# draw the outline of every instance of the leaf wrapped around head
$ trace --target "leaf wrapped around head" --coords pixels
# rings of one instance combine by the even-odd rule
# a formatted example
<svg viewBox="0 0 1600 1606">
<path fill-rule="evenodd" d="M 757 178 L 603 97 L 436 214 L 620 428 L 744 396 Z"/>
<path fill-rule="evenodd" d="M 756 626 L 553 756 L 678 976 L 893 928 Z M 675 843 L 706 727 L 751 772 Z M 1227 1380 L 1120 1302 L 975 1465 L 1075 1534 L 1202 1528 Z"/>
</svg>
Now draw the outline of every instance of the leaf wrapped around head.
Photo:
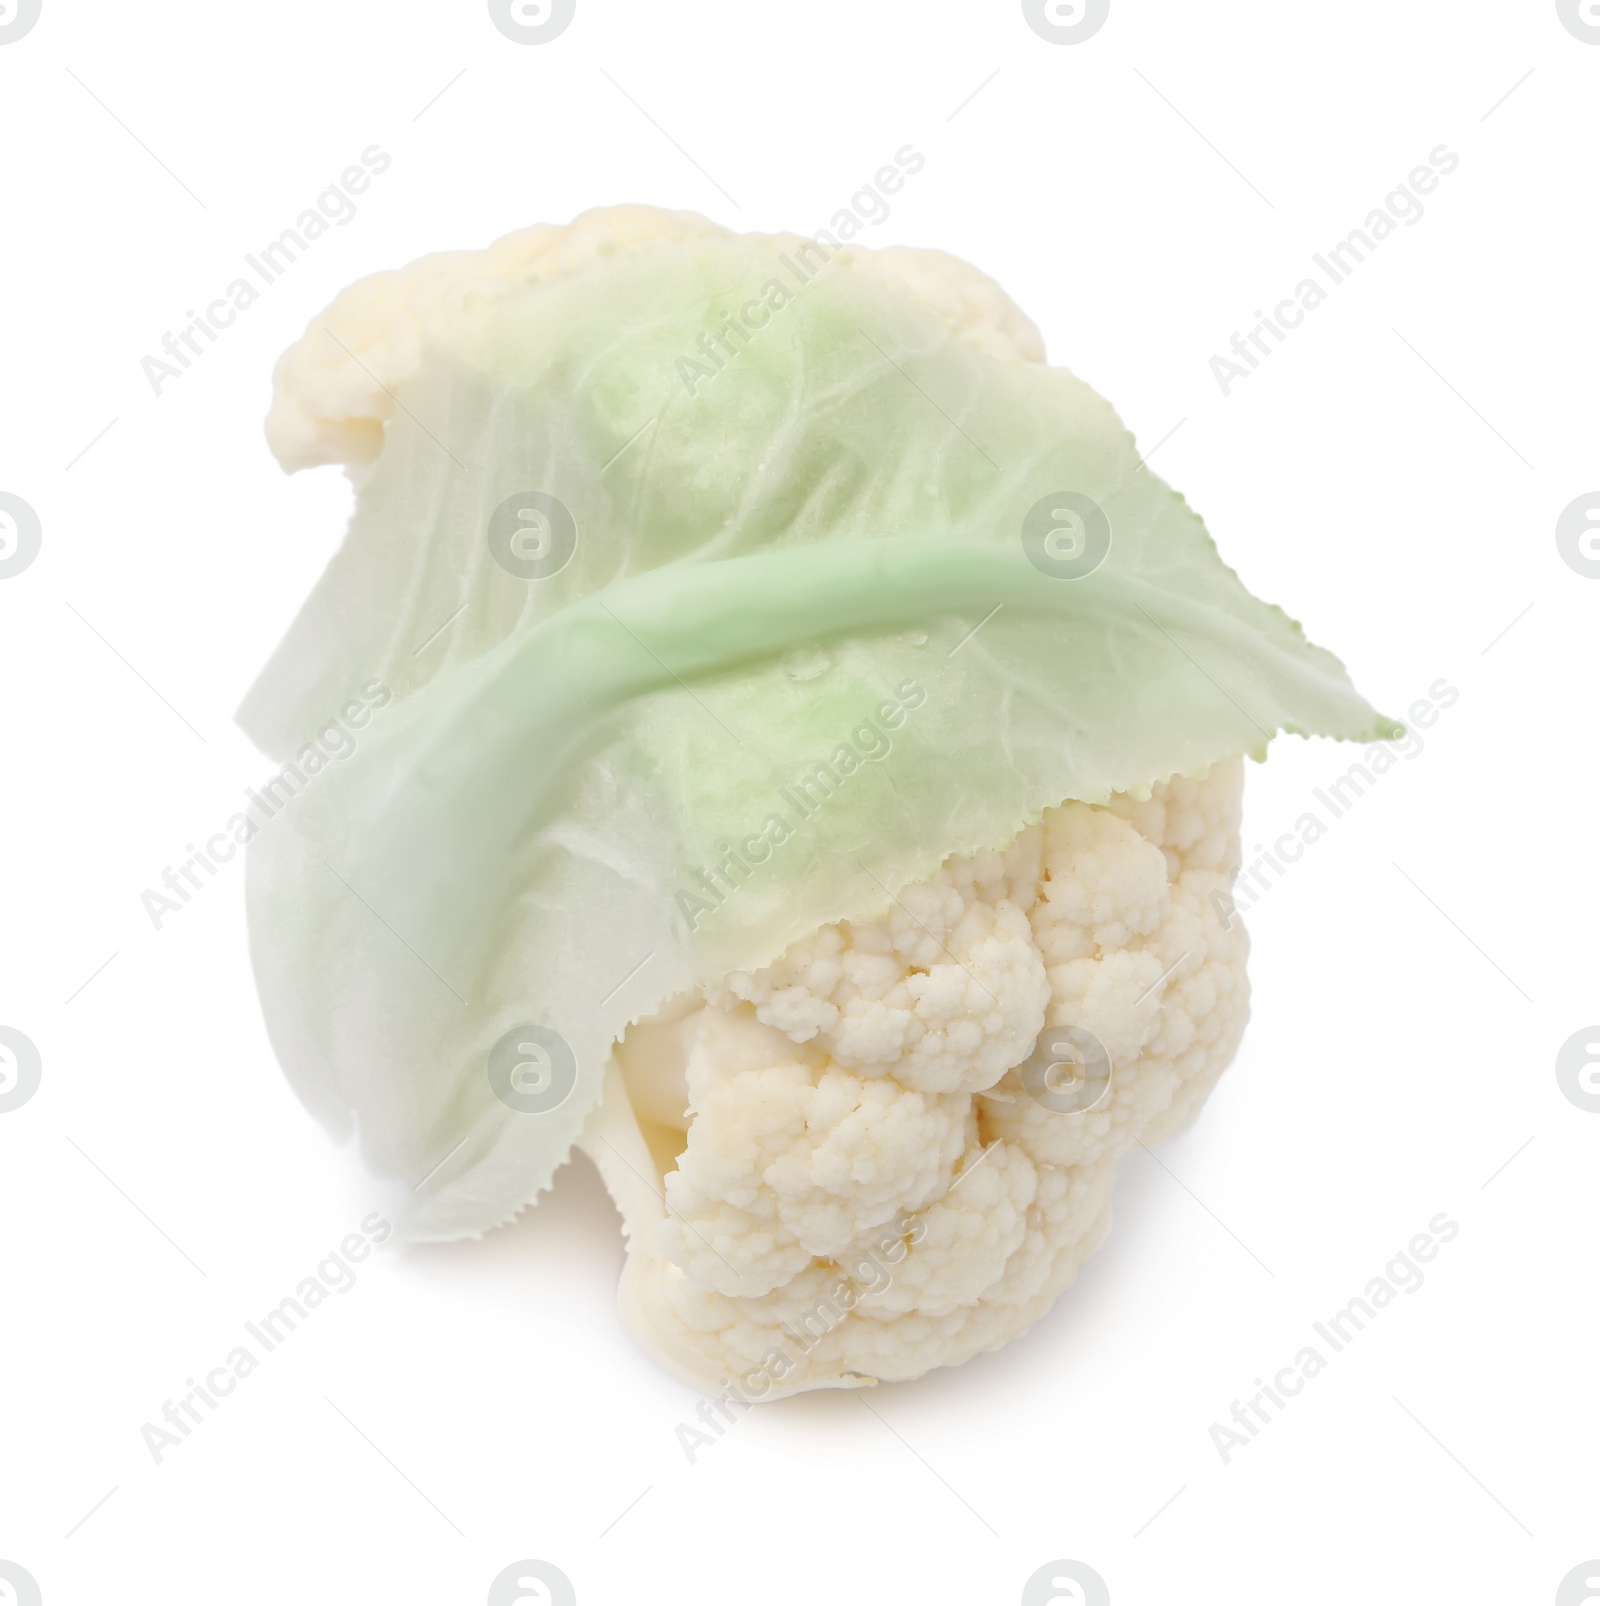
<svg viewBox="0 0 1600 1606">
<path fill-rule="evenodd" d="M 1277 730 L 1368 740 L 1395 732 L 1354 690 L 1338 661 L 1244 589 L 1186 503 L 1150 472 L 1106 402 L 1068 372 L 975 341 L 889 275 L 811 254 L 802 280 L 792 239 L 693 234 L 598 257 L 562 275 L 463 302 L 432 326 L 394 405 L 344 544 L 246 703 L 240 719 L 269 754 L 287 759 L 356 686 L 377 678 L 396 701 L 251 847 L 251 934 L 270 1030 L 300 1094 L 337 1130 L 356 1124 L 373 1168 L 422 1185 L 411 1230 L 422 1237 L 472 1234 L 507 1220 L 549 1183 L 596 1101 L 609 1048 L 629 1023 L 686 989 L 768 961 L 823 923 L 869 916 L 952 855 L 1000 845 L 1065 798 L 1096 802 L 1264 748 Z M 573 1087 L 555 1107 L 530 1114 L 497 1097 L 486 1069 L 497 1042 L 532 1023 L 570 1046 Z"/>
</svg>

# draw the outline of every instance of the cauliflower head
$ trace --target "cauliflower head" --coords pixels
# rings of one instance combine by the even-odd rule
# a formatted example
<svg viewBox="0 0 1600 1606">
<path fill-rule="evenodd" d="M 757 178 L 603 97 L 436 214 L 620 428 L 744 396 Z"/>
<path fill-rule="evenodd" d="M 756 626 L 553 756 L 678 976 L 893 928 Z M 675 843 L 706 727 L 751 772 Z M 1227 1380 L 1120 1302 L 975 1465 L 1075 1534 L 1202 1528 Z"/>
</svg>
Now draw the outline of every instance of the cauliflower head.
<svg viewBox="0 0 1600 1606">
<path fill-rule="evenodd" d="M 1098 807 L 1074 801 L 1049 810 L 1003 850 L 950 859 L 932 878 L 903 890 L 880 918 L 827 925 L 761 970 L 735 973 L 631 1029 L 619 1046 L 603 1103 L 583 1141 L 623 1210 L 629 1248 L 621 1304 L 635 1338 L 663 1364 L 695 1384 L 757 1400 L 815 1388 L 909 1379 L 1005 1344 L 1043 1316 L 1108 1232 L 1116 1160 L 1132 1146 L 1161 1141 L 1190 1121 L 1236 1050 L 1248 1015 L 1247 938 L 1226 897 L 1237 870 L 1242 767 L 1236 759 Z"/>
<path fill-rule="evenodd" d="M 594 1158 L 622 1212 L 628 1247 L 620 1303 L 636 1339 L 679 1377 L 750 1399 L 914 1377 L 998 1346 L 1038 1321 L 1106 1234 L 1116 1160 L 1189 1121 L 1235 1051 L 1246 1020 L 1245 936 L 1231 912 L 1244 755 L 1261 759 L 1278 731 L 1372 742 L 1399 734 L 1285 612 L 1250 595 L 1188 503 L 1154 473 L 1108 402 L 1046 356 L 1041 333 L 992 278 L 945 252 L 817 236 L 736 234 L 690 213 L 620 205 L 367 277 L 343 291 L 278 362 L 266 435 L 285 469 L 344 463 L 357 490 L 346 538 L 240 709 L 240 724 L 304 791 L 249 846 L 251 960 L 275 1049 L 301 1098 L 406 1196 L 400 1232 L 414 1241 L 479 1236 L 536 1202 L 578 1143 Z M 355 686 L 388 709 L 332 767 L 315 743 Z"/>
</svg>

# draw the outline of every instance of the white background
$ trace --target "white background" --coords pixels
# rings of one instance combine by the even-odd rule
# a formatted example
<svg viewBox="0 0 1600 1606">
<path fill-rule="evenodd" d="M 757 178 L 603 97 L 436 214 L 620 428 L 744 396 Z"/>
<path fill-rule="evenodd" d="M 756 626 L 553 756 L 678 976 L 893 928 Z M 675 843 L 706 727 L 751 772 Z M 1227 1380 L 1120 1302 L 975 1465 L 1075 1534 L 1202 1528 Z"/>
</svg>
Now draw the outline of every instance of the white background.
<svg viewBox="0 0 1600 1606">
<path fill-rule="evenodd" d="M 1543 1602 L 1600 1544 L 1596 1116 L 1561 1095 L 1553 1068 L 1560 1044 L 1600 1016 L 1594 936 L 1594 649 L 1600 582 L 1562 562 L 1553 533 L 1562 508 L 1599 485 L 1595 271 L 1600 48 L 1563 28 L 1554 5 L 1114 1 L 1104 29 L 1072 47 L 1037 38 L 1017 5 L 587 1 L 553 43 L 510 43 L 479 3 L 45 4 L 37 27 L 0 51 L 0 485 L 39 513 L 41 556 L 0 588 L 5 884 L 0 913 L 0 1019 L 39 1045 L 41 1090 L 0 1123 L 0 1553 L 35 1576 L 45 1601 L 479 1603 L 509 1562 L 543 1557 L 572 1579 L 578 1602 L 1017 1601 L 1036 1568 L 1075 1557 L 1104 1576 L 1113 1602 Z M 231 727 L 231 711 L 337 542 L 351 494 L 334 469 L 284 479 L 260 436 L 272 361 L 341 285 L 364 273 L 625 199 L 701 210 L 734 228 L 815 230 L 908 141 L 928 159 L 866 242 L 940 245 L 993 273 L 1042 326 L 1051 353 L 1109 397 L 1257 595 L 1283 603 L 1396 716 L 1443 676 L 1460 699 L 1250 914 L 1255 1011 L 1241 1054 L 1194 1129 L 1160 1153 L 1123 1162 L 1114 1233 L 1055 1311 L 1021 1342 L 919 1384 L 763 1406 L 689 1464 L 674 1435 L 696 1399 L 633 1351 L 612 1311 L 621 1248 L 614 1214 L 586 1160 L 571 1165 L 538 1211 L 483 1243 L 379 1255 L 158 1466 L 139 1434 L 372 1209 L 377 1190 L 294 1102 L 267 1049 L 246 961 L 238 865 L 156 932 L 139 899 L 272 768 Z M 349 225 L 333 229 L 158 399 L 139 363 L 374 142 L 394 158 Z M 1227 1466 L 1207 1432 L 1442 1210 L 1461 1226 L 1454 1243 Z M 1461 165 L 1260 369 L 1225 398 L 1207 364 L 1442 143 Z M 1359 753 L 1285 737 L 1247 782 L 1246 843 L 1273 840 Z"/>
</svg>

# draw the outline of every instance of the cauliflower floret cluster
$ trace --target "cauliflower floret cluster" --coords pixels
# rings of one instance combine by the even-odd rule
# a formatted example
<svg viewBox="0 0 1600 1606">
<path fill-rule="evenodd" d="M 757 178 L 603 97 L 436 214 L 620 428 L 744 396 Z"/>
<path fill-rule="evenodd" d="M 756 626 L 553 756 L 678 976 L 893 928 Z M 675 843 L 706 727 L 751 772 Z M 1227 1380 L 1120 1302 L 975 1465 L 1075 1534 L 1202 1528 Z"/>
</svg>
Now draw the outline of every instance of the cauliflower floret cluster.
<svg viewBox="0 0 1600 1606">
<path fill-rule="evenodd" d="M 1235 1052 L 1247 1018 L 1246 937 L 1226 898 L 1237 868 L 1242 764 L 1231 760 L 1200 779 L 1173 778 L 1142 801 L 1118 794 L 1103 806 L 1066 802 L 1004 849 L 951 860 L 929 880 L 901 892 L 881 919 L 828 926 L 759 971 L 731 973 L 691 1014 L 673 1014 L 679 1065 L 646 1028 L 618 1051 L 629 1101 L 608 1101 L 609 1123 L 641 1111 L 663 1175 L 663 1201 L 614 1187 L 631 1219 L 623 1305 L 638 1338 L 683 1376 L 754 1400 L 818 1387 L 910 1378 L 1000 1345 L 1027 1330 L 1065 1289 L 1108 1230 L 1115 1161 L 1132 1146 L 1166 1138 L 1191 1118 Z M 1110 1085 L 1039 1076 L 1055 1028 L 1077 1028 L 1104 1049 Z M 611 1182 L 620 1150 L 610 1140 L 587 1144 Z M 663 1133 L 664 1084 L 685 1114 L 679 1130 Z"/>
</svg>

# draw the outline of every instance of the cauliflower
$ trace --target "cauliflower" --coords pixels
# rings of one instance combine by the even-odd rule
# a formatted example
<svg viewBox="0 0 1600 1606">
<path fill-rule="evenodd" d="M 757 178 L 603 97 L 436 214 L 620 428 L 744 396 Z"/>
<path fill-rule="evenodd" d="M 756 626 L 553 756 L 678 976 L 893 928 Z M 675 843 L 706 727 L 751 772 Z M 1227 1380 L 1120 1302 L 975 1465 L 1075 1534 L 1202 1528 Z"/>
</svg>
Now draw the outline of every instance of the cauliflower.
<svg viewBox="0 0 1600 1606">
<path fill-rule="evenodd" d="M 1235 1052 L 1247 1018 L 1246 935 L 1238 920 L 1218 917 L 1237 869 L 1242 766 L 1232 760 L 1198 780 L 1174 778 L 1140 802 L 1120 794 L 1100 808 L 1073 801 L 1049 810 L 1003 850 L 956 858 L 900 894 L 880 918 L 825 926 L 758 971 L 738 972 L 631 1029 L 619 1045 L 607 1098 L 583 1143 L 623 1208 L 629 1242 L 622 1305 L 639 1343 L 694 1384 L 751 1398 L 909 1378 L 995 1348 L 1024 1332 L 1051 1307 L 1107 1233 L 1116 1160 L 1135 1144 L 1161 1141 L 1189 1121 Z M 1031 1094 L 1021 1071 L 1051 1028 L 1080 1028 L 1105 1048 L 1113 1074 L 1087 1108 L 1059 1109 Z M 637 1184 L 646 1170 L 660 1177 L 661 1193 Z"/>
<path fill-rule="evenodd" d="M 248 845 L 251 950 L 269 1032 L 296 1090 L 339 1136 L 357 1132 L 371 1169 L 404 1184 L 409 1239 L 473 1237 L 510 1221 L 546 1189 L 576 1144 L 593 1156 L 620 1208 L 629 1247 L 621 1304 L 640 1343 L 680 1376 L 751 1399 L 919 1375 L 1017 1337 L 1046 1311 L 1106 1233 L 1117 1157 L 1190 1121 L 1235 1050 L 1246 1018 L 1245 933 L 1224 910 L 1237 862 L 1242 763 L 1281 731 L 1368 741 L 1399 735 L 1285 613 L 1250 595 L 1187 503 L 1151 472 L 1109 404 L 1046 356 L 1039 332 L 992 279 L 941 251 L 731 232 L 690 213 L 615 206 L 365 279 L 345 290 L 278 362 L 267 437 L 285 469 L 343 462 L 358 491 L 346 539 L 239 712 L 293 798 Z M 314 737 L 363 685 L 384 710 L 326 767 Z"/>
</svg>

